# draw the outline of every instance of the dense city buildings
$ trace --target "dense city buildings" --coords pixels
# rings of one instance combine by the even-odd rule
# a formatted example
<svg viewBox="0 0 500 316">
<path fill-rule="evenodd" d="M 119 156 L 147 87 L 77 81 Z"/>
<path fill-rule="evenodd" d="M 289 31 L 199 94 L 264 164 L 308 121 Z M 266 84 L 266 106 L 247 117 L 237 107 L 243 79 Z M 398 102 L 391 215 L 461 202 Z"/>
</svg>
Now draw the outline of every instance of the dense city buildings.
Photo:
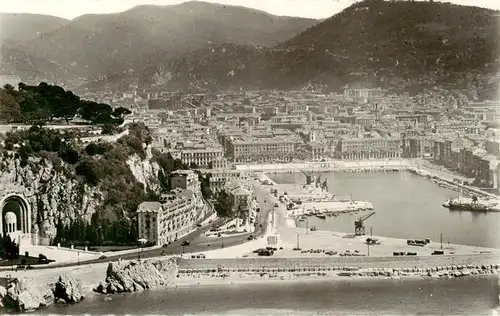
<svg viewBox="0 0 500 316">
<path fill-rule="evenodd" d="M 221 190 L 227 182 L 238 179 L 243 175 L 230 168 L 234 164 L 269 163 L 332 159 L 350 160 L 416 158 L 425 160 L 473 177 L 479 186 L 498 188 L 498 163 L 500 159 L 499 130 L 491 124 L 500 117 L 500 103 L 496 101 L 479 101 L 467 91 L 439 88 L 425 89 L 415 92 L 399 92 L 390 88 L 354 86 L 347 87 L 339 94 L 323 94 L 310 91 L 262 91 L 223 93 L 216 94 L 200 93 L 130 91 L 123 93 L 101 93 L 93 97 L 110 100 L 113 106 L 132 104 L 133 114 L 129 117 L 129 121 L 144 121 L 156 135 L 151 147 L 161 152 L 169 153 L 189 166 L 213 171 L 210 186 L 215 190 Z"/>
</svg>

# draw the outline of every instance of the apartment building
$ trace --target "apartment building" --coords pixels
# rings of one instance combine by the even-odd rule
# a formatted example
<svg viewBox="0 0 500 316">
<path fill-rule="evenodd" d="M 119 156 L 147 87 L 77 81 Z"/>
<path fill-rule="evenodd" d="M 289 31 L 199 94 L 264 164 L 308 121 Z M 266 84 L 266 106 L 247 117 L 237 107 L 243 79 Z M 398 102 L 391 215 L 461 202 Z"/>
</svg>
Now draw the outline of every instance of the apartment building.
<svg viewBox="0 0 500 316">
<path fill-rule="evenodd" d="M 492 138 L 490 139 L 486 139 L 485 142 L 485 150 L 486 150 L 488 154 L 494 155 L 496 157 L 500 157 L 500 140 L 496 138 Z"/>
<path fill-rule="evenodd" d="M 224 154 L 222 146 L 212 146 L 214 147 L 197 148 L 193 148 L 181 150 L 180 153 L 181 161 L 189 166 L 189 165 L 194 164 L 199 167 L 209 167 L 212 163 L 218 159 L 222 158 Z"/>
<path fill-rule="evenodd" d="M 296 145 L 301 143 L 301 141 L 293 137 L 279 137 L 265 138 L 244 137 L 237 139 L 233 139 L 229 142 L 229 146 L 227 148 L 227 156 L 235 162 L 256 162 L 289 161 L 294 152 Z"/>
<path fill-rule="evenodd" d="M 177 189 L 171 194 L 162 197 L 161 202 L 144 202 L 139 205 L 137 210 L 138 228 L 138 238 L 146 240 L 157 245 L 163 245 L 174 241 L 191 232 L 199 219 L 199 213 L 196 204 L 193 192 L 189 190 L 185 190 Z"/>
<path fill-rule="evenodd" d="M 200 182 L 197 174 L 192 170 L 178 170 L 173 172 L 172 171 L 171 182 L 171 189 L 175 189 L 177 188 L 185 190 L 189 190 L 193 192 L 200 192 Z"/>
<path fill-rule="evenodd" d="M 232 181 L 228 181 L 225 185 L 224 188 L 233 198 L 234 211 L 241 214 L 240 217 L 249 217 L 243 214 L 249 215 L 249 213 L 253 196 L 253 186 L 245 180 L 241 179 L 236 179 Z"/>
<path fill-rule="evenodd" d="M 337 157 L 341 159 L 355 160 L 356 159 L 372 159 L 395 158 L 401 157 L 401 139 L 394 137 L 379 137 L 375 138 L 342 138 L 338 143 Z"/>
<path fill-rule="evenodd" d="M 380 89 L 381 88 L 378 88 L 374 89 L 345 89 L 344 92 L 344 99 L 348 101 L 352 101 L 360 103 L 366 103 L 374 99 L 376 99 L 385 95 L 386 90 Z"/>
</svg>

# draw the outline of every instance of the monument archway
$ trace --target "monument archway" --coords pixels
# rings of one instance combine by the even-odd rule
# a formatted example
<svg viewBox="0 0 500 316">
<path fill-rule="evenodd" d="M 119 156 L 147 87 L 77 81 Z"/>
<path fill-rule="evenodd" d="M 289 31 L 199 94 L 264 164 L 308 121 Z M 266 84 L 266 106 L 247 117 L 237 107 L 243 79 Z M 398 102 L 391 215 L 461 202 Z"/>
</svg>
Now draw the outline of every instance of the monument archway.
<svg viewBox="0 0 500 316">
<path fill-rule="evenodd" d="M 17 194 L 8 194 L 0 198 L 0 232 L 3 237 L 7 232 L 13 228 L 8 228 L 6 220 L 6 216 L 10 218 L 10 219 L 15 218 L 16 220 L 15 226 L 18 234 L 21 235 L 31 235 L 31 208 L 29 203 L 24 196 Z M 15 217 L 10 213 L 14 213 Z"/>
</svg>

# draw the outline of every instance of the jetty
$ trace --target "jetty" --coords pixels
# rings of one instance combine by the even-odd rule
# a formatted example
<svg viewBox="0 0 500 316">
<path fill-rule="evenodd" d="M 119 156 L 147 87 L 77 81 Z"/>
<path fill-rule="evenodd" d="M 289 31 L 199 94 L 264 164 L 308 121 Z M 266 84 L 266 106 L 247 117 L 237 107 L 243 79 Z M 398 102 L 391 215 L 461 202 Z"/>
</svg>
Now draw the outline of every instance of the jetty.
<svg viewBox="0 0 500 316">
<path fill-rule="evenodd" d="M 316 177 L 311 174 L 307 178 L 306 184 L 274 184 L 271 189 L 276 195 L 288 211 L 288 217 L 296 220 L 304 216 L 314 216 L 325 219 L 327 215 L 336 216 L 343 213 L 349 213 L 369 210 L 373 210 L 374 206 L 370 202 L 353 200 L 352 196 L 348 197 L 338 197 L 328 191 L 328 187 L 327 180 L 321 181 L 320 176 Z"/>
</svg>

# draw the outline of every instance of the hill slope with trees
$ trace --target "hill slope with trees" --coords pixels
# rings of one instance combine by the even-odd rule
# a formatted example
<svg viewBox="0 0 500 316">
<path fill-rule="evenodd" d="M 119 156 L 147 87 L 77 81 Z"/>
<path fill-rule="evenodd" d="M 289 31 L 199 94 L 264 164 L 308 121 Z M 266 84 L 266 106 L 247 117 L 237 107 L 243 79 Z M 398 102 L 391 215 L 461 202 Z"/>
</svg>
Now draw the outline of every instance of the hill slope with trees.
<svg viewBox="0 0 500 316">
<path fill-rule="evenodd" d="M 453 82 L 462 85 L 475 81 L 486 81 L 499 71 L 500 42 L 498 37 L 499 21 L 496 11 L 474 7 L 453 5 L 448 3 L 368 0 L 354 4 L 340 13 L 312 27 L 293 38 L 269 49 L 246 46 L 226 45 L 199 50 L 176 59 L 166 59 L 162 64 L 146 68 L 140 77 L 136 77 L 144 88 L 157 84 L 163 75 L 163 86 L 184 86 L 194 83 L 223 89 L 235 86 L 267 88 L 298 88 L 311 82 L 325 84 L 335 90 L 347 83 L 378 86 L 391 85 L 434 84 L 445 85 Z"/>
</svg>

